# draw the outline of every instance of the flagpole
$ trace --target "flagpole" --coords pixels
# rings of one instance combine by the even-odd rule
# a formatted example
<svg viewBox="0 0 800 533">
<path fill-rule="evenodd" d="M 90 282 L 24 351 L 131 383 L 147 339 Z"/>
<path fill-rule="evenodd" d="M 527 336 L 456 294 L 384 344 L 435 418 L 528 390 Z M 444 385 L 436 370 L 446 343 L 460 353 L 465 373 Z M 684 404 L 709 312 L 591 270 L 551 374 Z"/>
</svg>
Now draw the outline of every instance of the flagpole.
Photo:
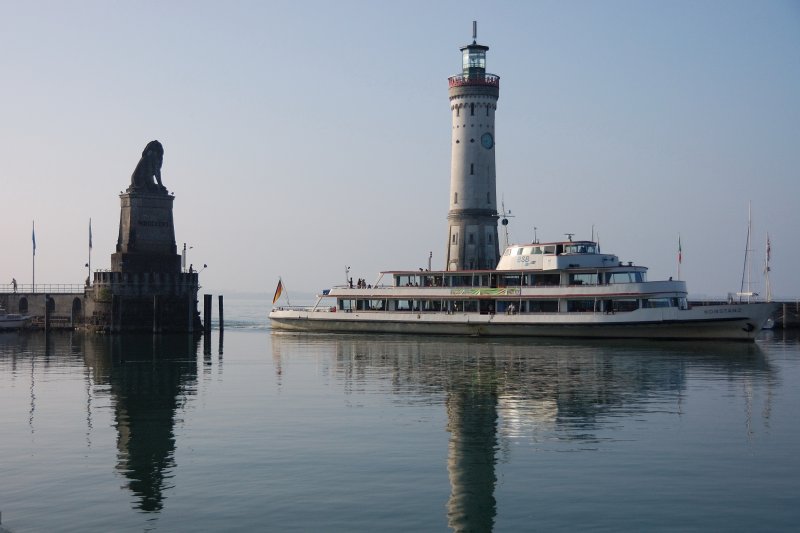
<svg viewBox="0 0 800 533">
<path fill-rule="evenodd" d="M 88 270 L 88 277 L 89 283 L 87 286 L 91 284 L 91 279 L 92 275 L 91 264 L 92 241 L 92 227 L 91 218 L 90 216 L 89 225 L 89 247 Z"/>
<path fill-rule="evenodd" d="M 35 221 L 32 221 L 32 292 L 36 293 L 35 292 L 35 254 L 36 250 L 35 231 Z"/>
<path fill-rule="evenodd" d="M 279 280 L 273 299 L 273 305 L 275 305 L 283 295 L 285 287 L 280 276 Z M 288 292 L 286 292 L 287 305 L 291 305 L 288 294 Z"/>
<path fill-rule="evenodd" d="M 681 273 L 682 253 L 682 249 L 681 245 L 680 232 L 679 235 L 679 239 L 678 256 L 677 275 L 677 279 L 681 281 Z"/>
</svg>

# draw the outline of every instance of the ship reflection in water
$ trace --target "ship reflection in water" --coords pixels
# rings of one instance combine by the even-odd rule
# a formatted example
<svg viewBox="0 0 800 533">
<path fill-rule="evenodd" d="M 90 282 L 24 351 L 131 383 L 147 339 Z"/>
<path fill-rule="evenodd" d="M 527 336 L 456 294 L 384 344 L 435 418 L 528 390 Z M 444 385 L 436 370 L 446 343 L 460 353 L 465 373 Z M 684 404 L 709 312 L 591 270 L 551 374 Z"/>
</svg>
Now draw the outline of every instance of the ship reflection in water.
<svg viewBox="0 0 800 533">
<path fill-rule="evenodd" d="M 92 530 L 140 530 L 156 519 L 165 530 L 216 528 L 273 521 L 277 528 L 345 530 L 377 528 L 384 530 L 519 530 L 535 523 L 542 529 L 564 529 L 566 524 L 599 524 L 613 530 L 625 516 L 646 516 L 654 525 L 682 510 L 674 525 L 708 524 L 731 499 L 759 507 L 792 487 L 754 493 L 752 478 L 764 472 L 758 483 L 795 483 L 776 437 L 792 431 L 785 418 L 791 398 L 781 380 L 782 360 L 773 359 L 782 345 L 747 344 L 483 339 L 447 337 L 326 335 L 235 333 L 229 335 L 224 378 L 221 355 L 186 336 L 0 335 L 1 394 L 8 398 L 2 446 L 9 465 L 8 486 L 25 488 L 12 502 L 19 521 L 33 530 L 57 529 L 59 518 L 48 518 L 41 506 L 64 497 L 59 485 L 41 485 L 39 478 L 69 480 L 73 501 L 105 500 L 108 514 L 101 517 L 75 509 L 68 521 Z M 688 510 L 681 506 L 697 477 L 717 483 L 706 500 Z M 781 526 L 794 508 L 782 508 L 752 519 Z M 668 495 L 657 510 L 645 494 L 655 484 Z M 133 516 L 114 507 L 115 501 L 129 501 Z M 115 489 L 120 478 L 129 497 L 118 500 Z M 737 492 L 727 489 L 739 479 L 752 480 Z M 87 455 L 83 463 L 62 460 Z M 44 497 L 28 498 L 35 491 L 44 490 Z M 84 415 L 86 425 L 73 423 Z"/>
<path fill-rule="evenodd" d="M 165 492 L 170 486 L 170 480 L 176 467 L 174 459 L 175 445 L 174 427 L 176 414 L 195 393 L 197 382 L 197 357 L 199 340 L 186 335 L 121 335 L 112 337 L 94 336 L 81 337 L 86 364 L 91 371 L 96 388 L 106 386 L 111 397 L 117 432 L 117 470 L 128 479 L 128 487 L 135 497 L 135 507 L 146 512 L 161 511 Z"/>
<path fill-rule="evenodd" d="M 774 374 L 758 345 L 726 344 L 659 344 L 637 341 L 571 342 L 392 336 L 369 339 L 360 336 L 272 333 L 273 360 L 278 381 L 288 361 L 311 354 L 332 366 L 327 371 L 343 381 L 345 390 L 357 390 L 360 383 L 377 380 L 387 384 L 392 394 L 409 397 L 409 404 L 421 395 L 434 396 L 444 394 L 449 441 L 446 465 L 452 491 L 446 505 L 448 524 L 455 531 L 491 531 L 498 511 L 494 492 L 497 484 L 496 466 L 516 438 L 532 439 L 540 448 L 567 452 L 594 448 L 604 440 L 614 440 L 613 427 L 609 429 L 608 418 L 647 413 L 655 397 L 662 407 L 665 397 L 679 414 L 688 373 L 694 369 L 746 381 L 771 382 Z M 769 417 L 768 407 L 762 416 Z"/>
</svg>

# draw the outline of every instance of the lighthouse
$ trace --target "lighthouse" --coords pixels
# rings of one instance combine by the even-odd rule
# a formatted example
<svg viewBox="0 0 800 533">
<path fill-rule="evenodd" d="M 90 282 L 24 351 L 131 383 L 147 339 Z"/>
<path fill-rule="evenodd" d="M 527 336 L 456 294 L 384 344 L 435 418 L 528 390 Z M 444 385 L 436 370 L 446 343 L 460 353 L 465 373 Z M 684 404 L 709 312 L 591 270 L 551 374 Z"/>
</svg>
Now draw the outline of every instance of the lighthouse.
<svg viewBox="0 0 800 533">
<path fill-rule="evenodd" d="M 486 72 L 486 53 L 490 47 L 476 43 L 477 23 L 473 22 L 473 43 L 461 47 L 462 57 L 462 72 L 449 78 L 449 97 L 452 120 L 450 195 L 448 217 L 448 242 L 446 252 L 446 270 L 494 269 L 499 258 L 499 249 L 497 223 L 498 218 L 496 194 L 495 143 L 495 114 L 499 91 L 499 76 Z"/>
</svg>

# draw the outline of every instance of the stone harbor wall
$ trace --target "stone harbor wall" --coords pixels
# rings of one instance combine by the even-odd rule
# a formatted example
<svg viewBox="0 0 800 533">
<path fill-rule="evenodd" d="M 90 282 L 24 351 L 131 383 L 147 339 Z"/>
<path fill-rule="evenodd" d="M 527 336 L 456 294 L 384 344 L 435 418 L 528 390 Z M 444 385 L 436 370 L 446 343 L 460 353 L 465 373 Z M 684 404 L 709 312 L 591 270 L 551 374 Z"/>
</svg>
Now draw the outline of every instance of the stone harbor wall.
<svg viewBox="0 0 800 533">
<path fill-rule="evenodd" d="M 124 332 L 149 332 L 160 333 L 183 332 L 200 332 L 202 327 L 197 309 L 198 273 L 152 273 L 95 272 L 92 287 L 87 291 L 86 302 L 86 328 L 92 331 L 113 333 Z"/>
</svg>

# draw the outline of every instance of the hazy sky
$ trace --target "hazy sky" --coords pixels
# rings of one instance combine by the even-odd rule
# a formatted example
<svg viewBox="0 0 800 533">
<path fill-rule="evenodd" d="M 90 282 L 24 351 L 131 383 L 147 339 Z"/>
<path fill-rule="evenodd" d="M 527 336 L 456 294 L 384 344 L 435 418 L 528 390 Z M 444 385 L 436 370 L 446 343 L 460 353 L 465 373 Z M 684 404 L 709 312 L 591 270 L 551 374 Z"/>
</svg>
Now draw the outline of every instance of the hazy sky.
<svg viewBox="0 0 800 533">
<path fill-rule="evenodd" d="M 176 196 L 174 213 L 177 244 L 189 243 L 189 263 L 209 266 L 201 275 L 202 292 L 270 292 L 281 275 L 290 291 L 315 291 L 343 281 L 345 264 L 352 266 L 351 275 L 372 281 L 379 270 L 425 267 L 432 251 L 434 268 L 443 268 L 446 243 L 451 131 L 446 77 L 460 72 L 460 46 L 471 40 L 471 20 L 478 20 L 478 42 L 488 45 L 487 70 L 501 77 L 496 124 L 497 192 L 514 215 L 509 226 L 511 242 L 531 241 L 535 226 L 540 240 L 560 240 L 567 231 L 588 239 L 594 226 L 604 251 L 650 267 L 650 280 L 675 276 L 678 234 L 683 248 L 682 275 L 693 295 L 722 295 L 740 288 L 746 236 L 748 201 L 752 201 L 756 290 L 761 290 L 765 233 L 772 235 L 772 284 L 778 297 L 800 297 L 800 183 L 800 2 L 794 1 L 454 1 L 218 2 L 0 1 L 0 146 L 3 230 L 0 234 L 0 283 L 31 283 L 31 221 L 36 220 L 36 283 L 81 283 L 87 274 L 89 217 L 93 219 L 92 267 L 109 268 L 118 233 L 119 199 L 146 143 L 156 138 L 164 144 L 163 183 Z"/>
</svg>

